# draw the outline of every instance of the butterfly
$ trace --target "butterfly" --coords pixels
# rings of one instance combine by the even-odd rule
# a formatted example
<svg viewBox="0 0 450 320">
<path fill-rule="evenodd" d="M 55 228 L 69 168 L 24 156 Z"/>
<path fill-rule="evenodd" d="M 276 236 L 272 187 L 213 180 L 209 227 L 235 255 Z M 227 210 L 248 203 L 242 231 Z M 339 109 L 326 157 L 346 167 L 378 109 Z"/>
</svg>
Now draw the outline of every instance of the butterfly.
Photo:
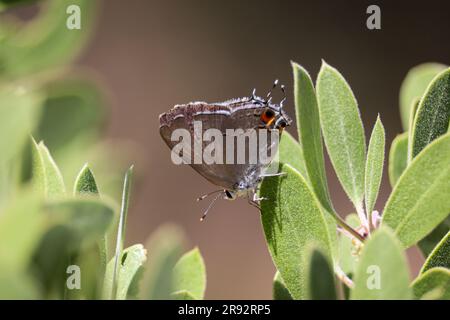
<svg viewBox="0 0 450 320">
<path fill-rule="evenodd" d="M 259 208 L 260 199 L 257 195 L 258 186 L 264 177 L 270 176 L 281 175 L 280 173 L 267 173 L 266 171 L 277 151 L 279 139 L 282 131 L 293 122 L 282 107 L 286 97 L 278 103 L 272 103 L 272 90 L 279 84 L 277 79 L 265 98 L 257 97 L 254 89 L 251 96 L 217 103 L 193 102 L 176 106 L 159 117 L 161 136 L 172 152 L 174 156 L 188 164 L 203 177 L 220 188 L 197 199 L 201 200 L 211 195 L 217 194 L 202 216 L 202 221 L 215 201 L 221 197 L 232 201 L 238 197 L 247 197 L 249 203 Z M 248 139 L 248 143 L 242 149 L 236 148 L 237 142 Z M 209 151 L 214 161 L 205 158 L 205 150 Z M 285 95 L 284 85 L 280 88 Z M 259 148 L 253 149 L 255 142 Z M 183 138 L 184 145 L 179 141 Z M 230 144 L 236 147 L 230 149 Z M 242 153 L 244 153 L 245 162 L 243 160 Z"/>
</svg>

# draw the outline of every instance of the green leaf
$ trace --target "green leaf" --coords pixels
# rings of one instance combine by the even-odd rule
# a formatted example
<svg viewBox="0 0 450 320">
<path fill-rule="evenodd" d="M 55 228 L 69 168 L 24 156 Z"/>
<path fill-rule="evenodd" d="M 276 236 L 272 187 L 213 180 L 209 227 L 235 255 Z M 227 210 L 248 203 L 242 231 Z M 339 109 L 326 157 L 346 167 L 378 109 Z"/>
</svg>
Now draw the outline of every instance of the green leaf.
<svg viewBox="0 0 450 320">
<path fill-rule="evenodd" d="M 102 127 L 105 114 L 103 104 L 102 92 L 94 81 L 88 79 L 88 75 L 69 75 L 63 78 L 59 77 L 47 83 L 43 86 L 42 91 L 46 97 L 43 103 L 43 112 L 41 121 L 34 135 L 37 139 L 45 141 L 47 146 L 54 152 L 59 152 L 68 148 L 70 144 L 76 143 L 80 136 L 86 137 L 85 141 L 90 143 L 95 138 L 99 135 L 99 131 Z"/>
<path fill-rule="evenodd" d="M 16 86 L 8 85 L 0 89 L 0 137 L 0 173 L 0 206 L 6 206 L 13 195 L 18 189 L 23 173 L 22 162 L 24 150 L 28 151 L 26 147 L 31 132 L 37 124 L 39 120 L 41 112 L 41 97 L 31 89 L 25 86 Z"/>
<path fill-rule="evenodd" d="M 375 231 L 365 244 L 356 271 L 354 280 L 354 287 L 351 293 L 351 299 L 376 300 L 401 300 L 410 298 L 409 281 L 409 273 L 406 258 L 399 242 L 396 238 L 392 231 L 386 228 L 381 228 Z"/>
<path fill-rule="evenodd" d="M 332 245 L 329 237 L 327 223 L 321 210 L 320 205 L 300 173 L 287 164 L 283 164 L 280 169 L 287 176 L 265 178 L 261 186 L 261 195 L 271 201 L 262 201 L 261 206 L 262 216 L 262 222 L 269 250 L 276 266 L 285 282 L 288 289 L 294 299 L 307 299 L 308 274 L 306 264 L 306 244 L 313 243 L 319 247 L 331 258 Z"/>
<path fill-rule="evenodd" d="M 0 217 L 0 259 L 2 267 L 9 269 L 14 272 L 25 271 L 30 261 L 33 252 L 37 246 L 39 239 L 45 231 L 45 218 L 42 214 L 41 209 L 42 201 L 37 194 L 29 192 L 18 193 L 12 201 L 10 205 L 1 212 Z"/>
<path fill-rule="evenodd" d="M 307 174 L 303 157 L 303 152 L 301 147 L 299 143 L 290 133 L 286 131 L 282 133 L 281 138 L 279 145 L 279 161 L 282 163 L 287 163 L 299 171 L 306 180 L 307 178 Z"/>
<path fill-rule="evenodd" d="M 280 141 L 279 156 L 280 162 L 290 164 L 293 168 L 297 169 L 307 182 L 308 180 L 308 175 L 306 171 L 304 162 L 303 157 L 303 152 L 299 142 L 296 141 L 288 132 L 284 132 Z M 326 212 L 328 213 L 324 215 L 327 222 L 330 238 L 333 245 L 333 256 L 337 258 L 337 244 L 336 223 L 334 215 L 337 215 L 332 208 L 331 207 L 331 202 L 328 207 L 332 210 Z"/>
<path fill-rule="evenodd" d="M 33 138 L 32 141 L 32 176 L 38 189 L 42 190 L 45 195 L 49 198 L 61 197 L 65 195 L 65 185 L 60 171 L 46 146 L 41 141 L 38 145 Z"/>
<path fill-rule="evenodd" d="M 337 299 L 335 278 L 333 270 L 328 258 L 322 253 L 320 249 L 310 248 L 311 252 L 308 254 L 309 258 L 308 271 L 309 269 L 309 282 L 308 291 L 309 299 L 316 300 L 335 300 Z"/>
<path fill-rule="evenodd" d="M 273 287 L 272 291 L 274 300 L 293 300 L 291 295 L 286 287 L 286 286 L 278 270 L 275 274 L 273 282 Z"/>
<path fill-rule="evenodd" d="M 173 300 L 198 300 L 189 292 L 185 290 L 181 290 L 183 291 L 178 291 L 172 294 L 171 296 Z"/>
<path fill-rule="evenodd" d="M 85 164 L 79 173 L 76 179 L 74 186 L 74 195 L 88 195 L 99 196 L 98 188 L 93 173 L 87 164 Z M 109 259 L 108 254 L 108 246 L 107 235 L 105 234 L 99 241 L 98 246 L 101 268 L 104 273 Z"/>
<path fill-rule="evenodd" d="M 396 136 L 392 142 L 389 154 L 389 178 L 391 186 L 394 187 L 399 178 L 407 166 L 408 142 L 408 133 L 406 132 Z"/>
<path fill-rule="evenodd" d="M 103 296 L 107 296 L 112 291 L 113 284 L 115 280 L 114 272 L 116 267 L 115 262 L 117 260 L 121 260 L 117 270 L 117 292 L 113 299 L 120 300 L 124 300 L 128 298 L 136 298 L 138 290 L 137 286 L 143 271 L 143 266 L 146 260 L 146 251 L 142 244 L 136 244 L 124 250 L 123 251 L 119 259 L 114 258 L 109 261 L 106 270 L 103 292 Z"/>
<path fill-rule="evenodd" d="M 80 171 L 76 179 L 74 187 L 74 194 L 79 194 L 98 195 L 99 192 L 95 178 L 91 170 L 88 165 L 89 164 L 85 164 Z"/>
<path fill-rule="evenodd" d="M 432 79 L 440 72 L 446 68 L 446 66 L 438 63 L 425 63 L 414 67 L 409 71 L 401 85 L 400 92 L 400 113 L 403 127 L 405 131 L 409 130 L 410 117 L 411 113 L 410 109 L 413 105 L 413 101 L 418 98 L 421 98 Z"/>
<path fill-rule="evenodd" d="M 68 265 L 73 264 L 78 253 L 84 249 L 88 250 L 96 243 L 107 230 L 111 224 L 114 214 L 114 209 L 109 203 L 95 199 L 89 199 L 74 199 L 53 201 L 44 207 L 44 214 L 49 224 L 49 228 L 38 244 L 39 245 L 34 256 L 32 268 L 33 272 L 40 281 L 46 293 L 46 298 L 59 299 L 65 298 L 67 274 L 66 272 Z"/>
<path fill-rule="evenodd" d="M 354 245 L 352 244 L 352 240 L 347 236 L 341 233 L 339 236 L 339 254 L 338 263 L 344 273 L 348 274 L 346 275 L 354 274 L 354 272 L 357 260 L 357 256 L 353 254 L 354 249 Z M 348 225 L 354 229 L 360 226 L 360 221 L 356 213 L 347 215 L 345 220 Z"/>
<path fill-rule="evenodd" d="M 197 300 L 201 300 L 204 298 L 204 294 L 206 287 L 206 274 L 204 262 L 200 252 L 198 248 L 195 248 L 182 256 L 176 264 L 173 271 L 174 273 L 174 293 L 179 299 L 179 294 L 183 292 L 187 292 Z"/>
<path fill-rule="evenodd" d="M 450 134 L 446 134 L 431 143 L 414 159 L 400 178 L 390 196 L 384 210 L 382 222 L 393 229 L 398 237 L 406 248 L 418 242 L 434 229 L 437 225 L 447 217 L 450 210 L 450 198 L 447 191 L 450 190 L 450 161 Z"/>
<path fill-rule="evenodd" d="M 333 213 L 333 211 L 328 188 L 325 169 L 321 130 L 320 125 L 319 111 L 316 96 L 311 78 L 305 69 L 292 61 L 294 76 L 294 88 L 296 115 L 299 138 L 303 151 L 304 162 L 308 173 L 304 177 L 308 177 L 311 185 L 317 197 L 324 208 Z M 283 163 L 289 163 L 282 160 Z M 305 171 L 298 170 L 302 173 Z"/>
<path fill-rule="evenodd" d="M 433 299 L 450 300 L 450 270 L 440 267 L 430 269 L 416 278 L 412 284 L 412 287 L 415 298 L 420 299 L 425 299 L 430 292 Z"/>
<path fill-rule="evenodd" d="M 119 257 L 122 257 L 122 253 L 125 239 L 126 224 L 129 204 L 130 193 L 132 176 L 133 176 L 133 165 L 127 171 L 124 179 L 122 197 L 120 213 L 117 234 L 116 238 L 115 259 L 113 275 L 112 288 L 111 286 L 112 291 L 110 292 L 109 297 L 116 297 L 118 294 L 118 282 L 117 282 L 119 274 Z"/>
<path fill-rule="evenodd" d="M 115 211 L 113 205 L 103 200 L 84 198 L 86 199 L 73 199 L 53 201 L 46 205 L 47 214 L 53 224 L 63 224 L 76 235 L 78 240 L 84 243 L 92 243 L 99 239 L 106 232 L 107 232 L 113 220 Z"/>
<path fill-rule="evenodd" d="M 68 225 L 63 224 L 64 220 L 61 216 L 62 223 L 50 226 L 46 232 L 36 245 L 38 245 L 33 256 L 33 261 L 30 269 L 33 271 L 33 276 L 40 282 L 45 299 L 65 299 L 67 290 L 66 282 L 68 276 L 66 272 L 68 266 L 73 264 L 73 258 L 76 252 L 80 247 L 80 235 L 71 230 Z"/>
<path fill-rule="evenodd" d="M 419 241 L 418 245 L 424 256 L 427 257 L 446 234 L 450 228 L 450 216 L 449 216 L 441 223 L 430 233 L 423 239 Z"/>
<path fill-rule="evenodd" d="M 372 132 L 371 138 L 370 138 L 367 156 L 365 172 L 365 196 L 367 217 L 369 219 L 374 208 L 380 187 L 382 177 L 384 160 L 385 138 L 385 131 L 380 119 L 378 116 Z"/>
<path fill-rule="evenodd" d="M 414 123 L 417 113 L 418 108 L 420 103 L 420 98 L 417 98 L 413 100 L 410 112 L 411 112 L 410 117 L 409 129 L 414 127 Z M 409 135 L 408 136 L 408 141 L 411 140 L 411 136 L 412 136 L 413 131 L 412 129 L 408 131 Z M 410 145 L 408 145 L 408 157 L 410 153 Z"/>
<path fill-rule="evenodd" d="M 3 137 L 0 140 L 0 165 L 5 165 L 21 152 L 25 146 L 31 132 L 39 121 L 41 109 L 40 105 L 41 99 L 35 92 L 24 86 L 10 87 L 0 89 L 0 137 Z"/>
<path fill-rule="evenodd" d="M 442 239 L 427 258 L 420 272 L 423 273 L 432 268 L 438 267 L 442 267 L 450 269 L 450 230 Z"/>
<path fill-rule="evenodd" d="M 148 251 L 148 259 L 145 268 L 144 277 L 140 292 L 140 299 L 154 300 L 171 299 L 171 294 L 174 288 L 173 277 L 173 269 L 182 252 L 185 237 L 182 231 L 176 225 L 161 225 L 150 237 L 145 246 Z"/>
<path fill-rule="evenodd" d="M 416 156 L 431 142 L 448 131 L 450 118 L 450 67 L 436 76 L 430 84 L 420 101 L 412 129 L 410 154 L 409 159 L 411 160 Z"/>
<path fill-rule="evenodd" d="M 39 11 L 38 16 L 25 24 L 15 32 L 5 38 L 2 44 L 2 50 L 0 57 L 4 65 L 4 73 L 16 77 L 44 70 L 50 67 L 61 66 L 75 58 L 84 46 L 90 36 L 95 17 L 97 2 L 89 0 L 52 0 L 46 2 Z M 80 9 L 80 18 L 81 22 L 80 29 L 69 29 L 67 26 L 68 19 L 74 14 L 73 11 L 66 12 L 71 5 L 77 5 Z"/>
<path fill-rule="evenodd" d="M 318 76 L 316 88 L 317 88 L 318 105 L 320 114 L 320 120 L 326 146 L 332 163 L 338 177 L 345 191 L 354 204 L 359 213 L 362 209 L 362 202 L 364 194 L 364 186 L 365 152 L 366 148 L 364 131 L 356 100 L 349 85 L 338 71 L 324 62 Z"/>
</svg>

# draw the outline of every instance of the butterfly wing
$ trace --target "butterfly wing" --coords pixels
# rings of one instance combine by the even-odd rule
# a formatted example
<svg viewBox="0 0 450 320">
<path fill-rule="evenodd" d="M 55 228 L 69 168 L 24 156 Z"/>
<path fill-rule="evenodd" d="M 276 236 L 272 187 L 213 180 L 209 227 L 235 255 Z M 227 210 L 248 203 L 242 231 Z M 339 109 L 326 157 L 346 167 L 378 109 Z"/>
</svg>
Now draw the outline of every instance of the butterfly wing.
<svg viewBox="0 0 450 320">
<path fill-rule="evenodd" d="M 266 165 L 259 162 L 259 156 L 253 163 L 249 163 L 248 150 L 251 150 L 246 139 L 244 150 L 246 154 L 245 163 L 237 164 L 237 140 L 243 137 L 234 136 L 233 163 L 226 163 L 227 153 L 227 129 L 232 129 L 232 133 L 239 129 L 246 130 L 255 128 L 257 146 L 261 145 L 259 139 L 260 114 L 264 108 L 257 104 L 240 103 L 225 105 L 221 104 L 211 105 L 204 103 L 195 103 L 186 105 L 178 106 L 160 117 L 160 134 L 170 149 L 179 153 L 188 163 L 196 171 L 210 182 L 226 189 L 235 189 L 240 185 L 255 187 L 261 171 Z M 187 155 L 175 147 L 181 141 L 172 139 L 176 129 L 183 129 L 188 135 L 191 141 L 186 141 L 190 146 Z M 205 163 L 204 154 L 202 153 L 209 149 L 221 150 L 223 162 Z M 207 140 L 203 139 L 203 134 L 209 129 L 216 129 L 215 139 Z M 267 147 L 270 153 L 275 154 L 276 150 L 271 150 L 275 144 L 268 143 Z M 223 141 L 218 141 L 220 132 Z M 200 159 L 200 164 L 194 161 Z M 201 124 L 201 128 L 195 127 Z"/>
</svg>

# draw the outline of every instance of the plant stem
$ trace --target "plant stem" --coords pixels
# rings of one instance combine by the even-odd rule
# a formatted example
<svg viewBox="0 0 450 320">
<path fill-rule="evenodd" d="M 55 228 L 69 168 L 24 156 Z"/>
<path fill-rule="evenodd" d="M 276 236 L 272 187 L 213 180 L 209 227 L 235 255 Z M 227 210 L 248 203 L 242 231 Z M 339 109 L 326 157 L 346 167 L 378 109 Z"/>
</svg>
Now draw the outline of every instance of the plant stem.
<svg viewBox="0 0 450 320">
<path fill-rule="evenodd" d="M 370 230 L 368 218 L 367 218 L 363 208 L 362 205 L 358 205 L 360 206 L 355 206 L 358 216 L 361 222 L 362 226 L 366 228 L 367 232 L 370 232 Z"/>
<path fill-rule="evenodd" d="M 353 282 L 343 271 L 339 266 L 336 266 L 335 269 L 335 273 L 339 280 L 347 286 L 347 287 L 352 288 L 354 287 L 354 283 Z"/>
<path fill-rule="evenodd" d="M 335 219 L 338 225 L 348 232 L 353 236 L 359 240 L 359 241 L 364 242 L 365 238 L 350 226 L 336 213 L 334 213 L 333 216 Z"/>
</svg>

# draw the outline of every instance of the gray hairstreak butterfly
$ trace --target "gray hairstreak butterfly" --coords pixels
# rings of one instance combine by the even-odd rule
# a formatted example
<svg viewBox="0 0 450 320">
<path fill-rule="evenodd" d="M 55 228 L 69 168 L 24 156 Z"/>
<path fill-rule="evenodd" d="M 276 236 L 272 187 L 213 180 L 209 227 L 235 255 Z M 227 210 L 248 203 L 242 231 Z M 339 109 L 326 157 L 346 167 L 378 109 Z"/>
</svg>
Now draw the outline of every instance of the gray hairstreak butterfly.
<svg viewBox="0 0 450 320">
<path fill-rule="evenodd" d="M 264 177 L 281 175 L 277 172 L 267 174 L 267 169 L 277 153 L 279 138 L 284 128 L 290 125 L 292 121 L 283 108 L 284 97 L 279 104 L 273 103 L 271 93 L 278 83 L 277 79 L 265 98 L 257 97 L 254 89 L 251 96 L 218 103 L 194 102 L 186 104 L 177 105 L 169 111 L 160 115 L 160 133 L 163 139 L 172 151 L 172 159 L 175 163 L 181 159 L 210 182 L 222 188 L 197 199 L 201 200 L 211 195 L 217 194 L 204 213 L 201 219 L 202 221 L 215 201 L 221 197 L 231 200 L 241 196 L 247 197 L 248 201 L 259 208 L 259 199 L 257 195 L 258 186 Z M 280 86 L 284 94 L 284 86 Z"/>
</svg>

